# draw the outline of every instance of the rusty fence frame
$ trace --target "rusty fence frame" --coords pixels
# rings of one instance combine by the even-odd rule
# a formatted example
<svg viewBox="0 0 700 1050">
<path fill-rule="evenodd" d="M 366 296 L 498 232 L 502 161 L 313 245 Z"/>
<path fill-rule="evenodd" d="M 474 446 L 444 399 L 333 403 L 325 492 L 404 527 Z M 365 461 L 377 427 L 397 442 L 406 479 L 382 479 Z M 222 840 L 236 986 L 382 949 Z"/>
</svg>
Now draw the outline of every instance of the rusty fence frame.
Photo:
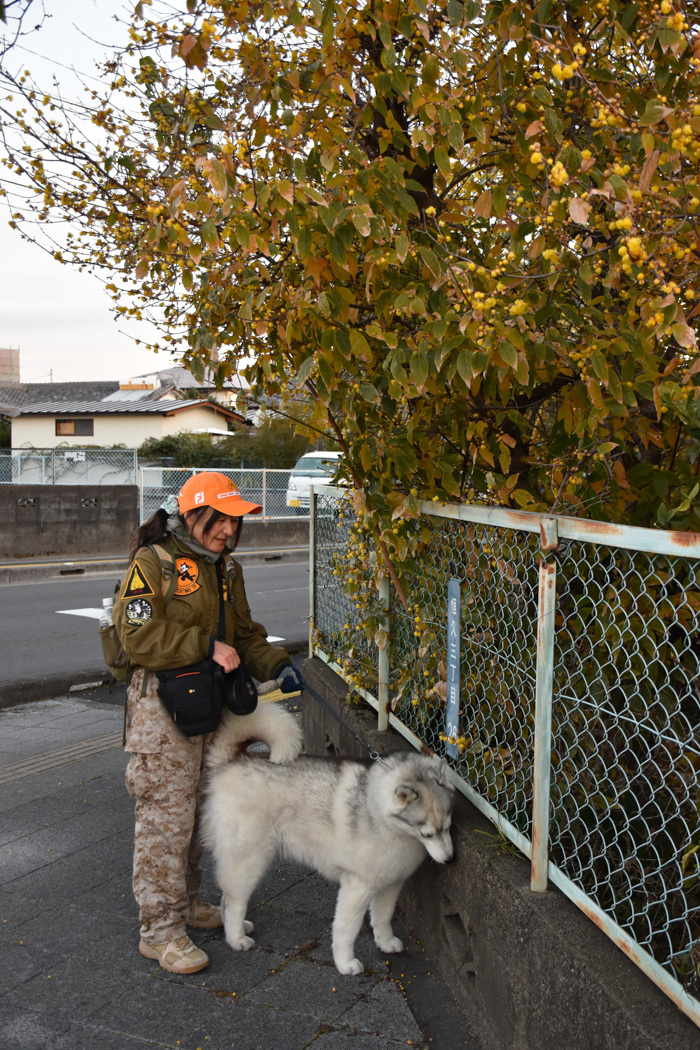
<svg viewBox="0 0 700 1050">
<path fill-rule="evenodd" d="M 421 515 L 432 518 L 449 518 L 466 523 L 538 535 L 542 559 L 539 565 L 538 607 L 531 837 L 526 836 L 450 767 L 449 774 L 455 785 L 531 862 L 531 891 L 542 892 L 552 883 L 597 925 L 696 1025 L 700 1026 L 700 1002 L 607 913 L 549 859 L 550 787 L 554 677 L 555 616 L 557 600 L 557 562 L 553 554 L 562 540 L 572 540 L 630 551 L 700 560 L 700 534 L 655 530 L 559 516 L 472 505 L 439 504 L 423 501 L 419 504 Z M 318 577 L 316 555 L 318 497 L 333 498 L 340 503 L 348 498 L 347 489 L 318 484 L 311 489 L 310 541 L 310 611 L 309 654 L 320 658 L 347 681 L 343 666 L 319 644 L 317 630 L 323 602 L 323 580 Z M 377 696 L 355 682 L 349 682 L 354 693 L 360 695 L 377 713 L 379 731 L 393 728 L 419 749 L 426 744 L 391 710 L 389 645 L 377 652 Z M 389 584 L 386 576 L 382 582 L 381 600 L 386 612 L 385 630 L 389 631 Z"/>
</svg>

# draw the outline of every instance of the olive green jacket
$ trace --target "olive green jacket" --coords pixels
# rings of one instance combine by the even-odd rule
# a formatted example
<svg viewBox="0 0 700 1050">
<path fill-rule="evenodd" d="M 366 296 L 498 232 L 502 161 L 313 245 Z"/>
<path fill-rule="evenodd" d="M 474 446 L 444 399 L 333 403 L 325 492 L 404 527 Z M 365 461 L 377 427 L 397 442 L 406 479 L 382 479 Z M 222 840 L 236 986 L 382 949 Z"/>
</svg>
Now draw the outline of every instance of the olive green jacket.
<svg viewBox="0 0 700 1050">
<path fill-rule="evenodd" d="M 196 663 L 212 655 L 214 640 L 218 638 L 219 596 L 217 581 L 220 561 L 212 564 L 199 557 L 171 535 L 158 545 L 174 557 L 177 582 L 165 605 L 163 564 L 157 554 L 147 546 L 139 549 L 122 582 L 113 609 L 113 620 L 124 648 L 134 666 L 155 671 L 176 668 Z M 285 649 L 268 644 L 266 628 L 253 620 L 245 591 L 241 566 L 230 555 L 225 558 L 226 569 L 225 642 L 234 647 L 252 675 L 260 681 L 269 680 L 283 663 L 291 661 Z"/>
</svg>

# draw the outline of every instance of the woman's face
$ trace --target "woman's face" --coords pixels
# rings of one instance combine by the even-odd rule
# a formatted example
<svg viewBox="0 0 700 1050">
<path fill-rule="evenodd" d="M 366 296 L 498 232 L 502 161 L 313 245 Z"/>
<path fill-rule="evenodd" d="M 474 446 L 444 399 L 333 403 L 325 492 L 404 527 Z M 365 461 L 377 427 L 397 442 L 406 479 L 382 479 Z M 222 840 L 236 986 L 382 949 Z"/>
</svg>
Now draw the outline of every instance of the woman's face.
<svg viewBox="0 0 700 1050">
<path fill-rule="evenodd" d="M 213 553 L 222 553 L 228 542 L 235 534 L 238 527 L 238 519 L 224 514 L 219 514 L 217 519 L 205 535 L 204 531 L 211 517 L 211 511 L 208 507 L 207 512 L 195 518 L 196 512 L 188 512 L 185 516 L 185 521 L 188 529 L 193 538 L 205 548 Z"/>
</svg>

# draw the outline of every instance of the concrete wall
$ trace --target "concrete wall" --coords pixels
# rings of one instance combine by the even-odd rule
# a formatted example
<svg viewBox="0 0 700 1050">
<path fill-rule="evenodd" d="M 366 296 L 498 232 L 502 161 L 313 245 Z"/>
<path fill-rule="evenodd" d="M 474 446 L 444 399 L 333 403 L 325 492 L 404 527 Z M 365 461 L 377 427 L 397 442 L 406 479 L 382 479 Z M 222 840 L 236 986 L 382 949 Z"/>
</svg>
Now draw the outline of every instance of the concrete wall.
<svg viewBox="0 0 700 1050">
<path fill-rule="evenodd" d="M 110 485 L 23 485 L 0 485 L 0 558 L 16 558 L 126 553 L 131 534 L 139 523 L 139 494 L 136 486 Z M 309 541 L 309 523 L 307 518 L 265 522 L 249 518 L 245 523 L 240 549 L 307 546 Z"/>
<path fill-rule="evenodd" d="M 0 488 L 0 557 L 15 558 L 69 554 L 94 554 L 125 551 L 131 533 L 138 523 L 138 490 L 136 486 L 4 485 Z"/>
<path fill-rule="evenodd" d="M 454 862 L 441 867 L 428 859 L 408 882 L 399 901 L 410 928 L 450 986 L 467 1023 L 475 1030 L 485 1050 L 699 1050 L 700 1031 L 603 933 L 557 890 L 535 895 L 529 890 L 529 862 L 500 844 L 494 827 L 457 793 L 453 817 Z M 347 688 L 339 677 L 318 659 L 306 661 L 302 671 L 308 683 L 334 708 L 357 734 L 381 754 L 411 747 L 397 732 L 376 733 L 376 713 L 369 707 L 344 704 Z M 367 758 L 366 749 L 307 693 L 302 711 L 307 752 Z"/>
</svg>

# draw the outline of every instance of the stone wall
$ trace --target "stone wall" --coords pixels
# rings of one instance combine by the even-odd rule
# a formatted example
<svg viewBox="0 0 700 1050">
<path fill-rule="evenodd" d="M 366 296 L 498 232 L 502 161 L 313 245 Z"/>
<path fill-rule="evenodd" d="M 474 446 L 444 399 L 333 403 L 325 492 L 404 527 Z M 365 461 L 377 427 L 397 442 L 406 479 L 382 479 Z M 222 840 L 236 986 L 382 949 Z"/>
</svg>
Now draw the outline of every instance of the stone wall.
<svg viewBox="0 0 700 1050">
<path fill-rule="evenodd" d="M 529 863 L 498 835 L 495 828 L 458 792 L 453 817 L 454 862 L 441 867 L 428 859 L 407 883 L 399 902 L 410 928 L 449 985 L 467 1022 L 477 1033 L 486 1050 L 699 1050 L 700 1031 L 602 932 L 556 889 L 537 895 L 529 889 Z M 302 670 L 307 681 L 362 739 L 381 754 L 411 747 L 397 732 L 377 733 L 375 712 L 370 708 L 344 702 L 348 687 L 318 658 L 306 661 Z M 306 692 L 302 709 L 306 750 L 312 754 L 367 758 L 367 750 Z"/>
<path fill-rule="evenodd" d="M 139 494 L 137 486 L 115 485 L 0 485 L 0 558 L 18 558 L 107 554 L 126 554 L 130 536 L 139 523 Z M 307 517 L 288 520 L 272 521 L 246 521 L 242 549 L 282 546 L 306 546 L 309 541 L 309 523 Z"/>
<path fill-rule="evenodd" d="M 129 536 L 138 523 L 138 490 L 136 486 L 24 485 L 1 485 L 0 490 L 0 557 L 15 558 L 58 555 L 95 554 L 126 551 Z"/>
</svg>

